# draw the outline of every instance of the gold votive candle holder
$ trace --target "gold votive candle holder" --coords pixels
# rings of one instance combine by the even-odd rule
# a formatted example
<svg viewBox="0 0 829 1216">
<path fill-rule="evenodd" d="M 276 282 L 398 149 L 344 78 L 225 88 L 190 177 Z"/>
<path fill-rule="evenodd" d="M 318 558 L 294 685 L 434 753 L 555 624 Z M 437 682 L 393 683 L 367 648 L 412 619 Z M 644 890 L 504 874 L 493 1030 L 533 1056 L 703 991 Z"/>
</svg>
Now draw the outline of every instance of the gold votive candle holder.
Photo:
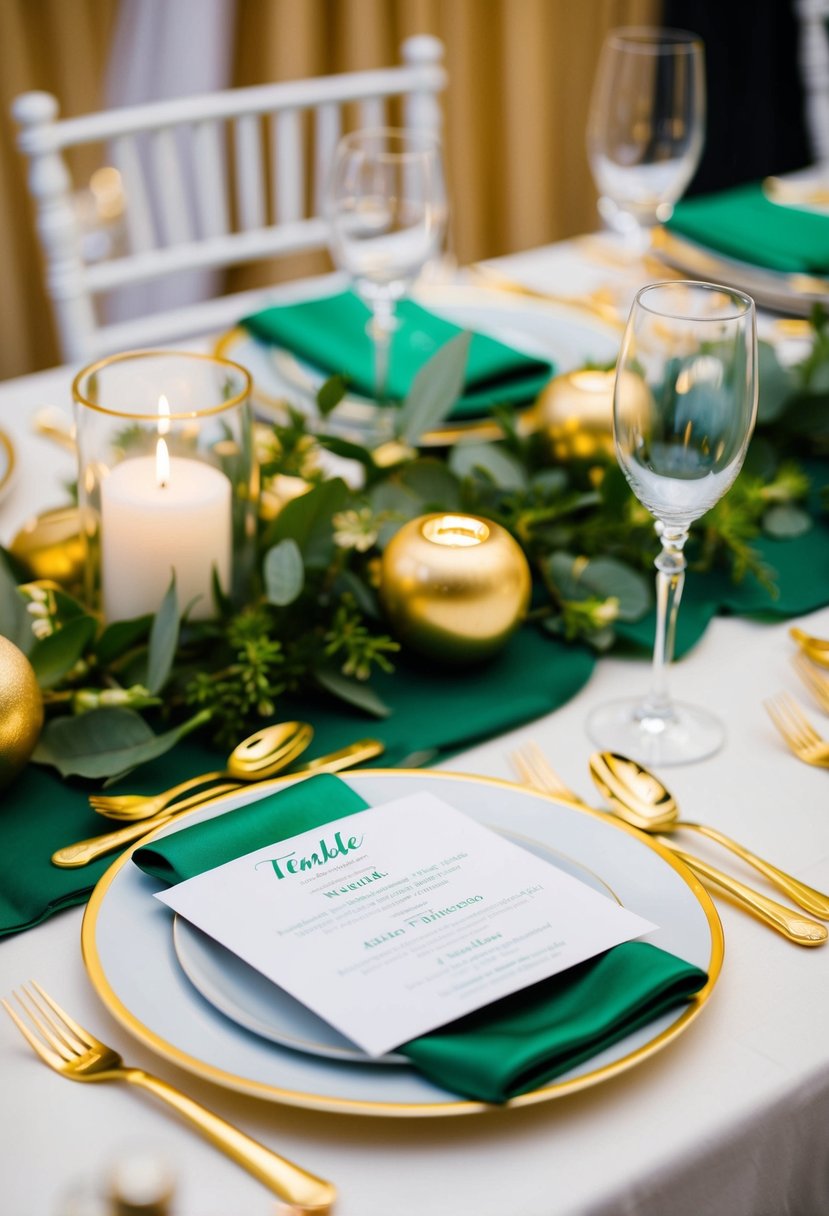
<svg viewBox="0 0 829 1216">
<path fill-rule="evenodd" d="M 497 652 L 522 621 L 529 603 L 531 579 L 528 563 L 517 541 L 497 523 L 477 516 L 435 512 L 409 521 L 392 538 L 382 556 L 379 595 L 394 635 L 410 649 L 452 665 L 467 664 L 485 659 Z"/>
</svg>

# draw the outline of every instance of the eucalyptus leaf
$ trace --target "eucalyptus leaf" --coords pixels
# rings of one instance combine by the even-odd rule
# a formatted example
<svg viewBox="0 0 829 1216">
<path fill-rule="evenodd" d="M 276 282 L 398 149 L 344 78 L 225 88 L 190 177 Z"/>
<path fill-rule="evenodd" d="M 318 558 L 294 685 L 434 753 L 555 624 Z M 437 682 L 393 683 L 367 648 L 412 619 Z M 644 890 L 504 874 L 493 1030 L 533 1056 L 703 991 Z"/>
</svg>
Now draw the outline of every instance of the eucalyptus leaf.
<svg viewBox="0 0 829 1216">
<path fill-rule="evenodd" d="M 797 389 L 797 380 L 792 370 L 783 366 L 779 361 L 774 347 L 768 342 L 758 341 L 758 374 L 759 396 L 757 420 L 759 424 L 767 424 L 778 418 L 783 412 L 787 401 Z"/>
<path fill-rule="evenodd" d="M 376 620 L 380 619 L 381 615 L 379 604 L 376 593 L 367 583 L 352 571 L 347 569 L 340 572 L 334 586 L 334 595 L 351 594 L 362 613 L 367 616 Z"/>
<path fill-rule="evenodd" d="M 625 621 L 639 620 L 649 610 L 652 600 L 651 579 L 615 558 L 597 557 L 586 562 L 567 553 L 555 553 L 549 560 L 550 571 L 564 599 L 571 600 L 599 599 L 604 600 L 612 597 L 618 600 L 618 618 Z"/>
<path fill-rule="evenodd" d="M 329 693 L 377 718 L 384 718 L 390 716 L 391 710 L 366 683 L 344 676 L 340 671 L 333 668 L 320 668 L 315 673 L 316 680 Z"/>
<path fill-rule="evenodd" d="M 19 592 L 13 577 L 4 560 L 0 560 L 0 633 L 14 644 L 27 656 L 31 651 L 35 640 L 32 631 L 32 618 L 28 612 L 25 600 Z"/>
<path fill-rule="evenodd" d="M 267 601 L 272 604 L 281 607 L 291 604 L 298 598 L 304 587 L 304 568 L 301 552 L 295 540 L 286 538 L 268 550 L 264 560 L 263 571 Z"/>
<path fill-rule="evenodd" d="M 286 503 L 268 530 L 266 542 L 269 547 L 285 539 L 293 539 L 299 548 L 306 566 L 315 567 L 326 567 L 333 558 L 335 552 L 332 517 L 343 508 L 350 495 L 349 487 L 339 478 L 333 478 L 314 487 L 306 493 Z"/>
<path fill-rule="evenodd" d="M 412 461 L 402 467 L 396 476 L 399 483 L 419 501 L 421 512 L 431 510 L 460 510 L 462 504 L 461 487 L 458 479 L 445 462 L 429 457 L 424 457 Z"/>
<path fill-rule="evenodd" d="M 123 621 L 116 621 L 106 626 L 95 645 L 94 653 L 99 665 L 105 669 L 133 648 L 145 642 L 149 634 L 153 619 L 151 614 Z"/>
<path fill-rule="evenodd" d="M 792 504 L 778 504 L 770 508 L 763 517 L 762 525 L 764 532 L 770 536 L 780 539 L 801 536 L 810 530 L 812 526 L 812 519 L 804 510 Z"/>
<path fill-rule="evenodd" d="M 95 709 L 83 715 L 56 718 L 48 722 L 41 735 L 32 757 L 36 763 L 56 767 L 63 777 L 103 778 L 125 773 L 167 752 L 189 733 L 208 720 L 209 714 L 202 712 L 178 727 L 156 736 L 138 713 L 124 707 Z"/>
<path fill-rule="evenodd" d="M 463 331 L 445 343 L 417 373 L 405 400 L 397 412 L 395 428 L 397 438 L 416 446 L 423 434 L 444 420 L 462 393 L 471 335 Z"/>
<path fill-rule="evenodd" d="M 343 439 L 338 436 L 326 435 L 317 435 L 316 440 L 319 445 L 333 454 L 345 459 L 356 461 L 368 469 L 374 470 L 375 466 L 373 454 L 370 450 L 349 440 Z"/>
<path fill-rule="evenodd" d="M 520 461 L 511 453 L 499 445 L 475 442 L 455 445 L 450 455 L 449 464 L 453 473 L 462 478 L 472 476 L 480 472 L 484 473 L 499 489 L 521 491 L 527 487 L 527 475 Z"/>
<path fill-rule="evenodd" d="M 150 632 L 147 662 L 147 677 L 144 683 L 151 693 L 155 694 L 161 691 L 168 679 L 172 669 L 178 644 L 180 624 L 176 587 L 175 575 L 172 576 L 170 584 L 159 609 L 155 615 Z"/>
<path fill-rule="evenodd" d="M 336 374 L 325 381 L 317 392 L 316 399 L 317 407 L 323 418 L 332 412 L 345 396 L 347 389 L 346 381 L 342 375 Z"/>
<path fill-rule="evenodd" d="M 74 616 L 46 637 L 36 640 L 29 654 L 29 658 L 40 686 L 45 689 L 52 688 L 69 673 L 83 655 L 96 633 L 98 624 L 95 618 L 88 616 Z"/>
</svg>

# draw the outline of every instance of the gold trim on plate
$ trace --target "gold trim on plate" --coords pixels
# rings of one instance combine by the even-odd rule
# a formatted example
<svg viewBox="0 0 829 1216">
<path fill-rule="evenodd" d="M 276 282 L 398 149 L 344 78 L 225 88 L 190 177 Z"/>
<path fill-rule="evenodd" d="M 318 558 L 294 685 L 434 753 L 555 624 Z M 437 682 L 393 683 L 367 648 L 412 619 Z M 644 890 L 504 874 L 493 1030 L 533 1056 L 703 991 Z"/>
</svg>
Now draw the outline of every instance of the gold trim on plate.
<svg viewBox="0 0 829 1216">
<path fill-rule="evenodd" d="M 573 803 L 515 783 L 494 778 L 439 770 L 374 769 L 352 769 L 346 776 L 363 774 L 367 776 L 397 775 L 415 777 L 419 780 L 462 781 L 513 789 L 517 787 L 535 797 L 597 819 L 609 827 L 629 835 L 659 855 L 685 882 L 701 906 L 711 933 L 711 956 L 707 965 L 708 981 L 676 1021 L 648 1043 L 616 1061 L 568 1081 L 558 1081 L 510 1100 L 502 1106 L 451 1098 L 445 1102 L 420 1104 L 346 1099 L 279 1088 L 230 1073 L 198 1059 L 167 1042 L 140 1021 L 126 1008 L 110 985 L 99 957 L 96 940 L 97 919 L 112 881 L 136 849 L 164 830 L 163 824 L 122 854 L 101 877 L 85 910 L 81 933 L 82 958 L 94 989 L 110 1013 L 145 1046 L 178 1067 L 231 1090 L 297 1107 L 339 1113 L 396 1117 L 429 1117 L 466 1115 L 543 1103 L 588 1088 L 630 1069 L 667 1045 L 698 1016 L 711 994 L 721 970 L 724 953 L 722 925 L 710 896 L 692 872 L 658 841 L 601 812 L 575 807 Z M 290 783 L 294 779 L 289 775 L 274 780 L 275 785 Z M 182 820 L 204 810 L 200 807 L 182 816 Z"/>
</svg>

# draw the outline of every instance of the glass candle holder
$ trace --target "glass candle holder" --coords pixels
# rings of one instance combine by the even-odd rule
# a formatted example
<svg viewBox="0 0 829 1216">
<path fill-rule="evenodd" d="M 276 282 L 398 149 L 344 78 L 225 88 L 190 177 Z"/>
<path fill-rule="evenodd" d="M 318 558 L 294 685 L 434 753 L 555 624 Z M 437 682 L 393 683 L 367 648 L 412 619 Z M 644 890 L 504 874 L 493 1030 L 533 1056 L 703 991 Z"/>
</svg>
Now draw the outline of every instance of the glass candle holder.
<svg viewBox="0 0 829 1216">
<path fill-rule="evenodd" d="M 106 621 L 128 619 L 157 611 L 174 575 L 180 612 L 187 610 L 191 619 L 207 619 L 215 614 L 214 585 L 236 602 L 244 601 L 254 564 L 258 475 L 252 437 L 251 376 L 242 366 L 222 358 L 193 353 L 150 350 L 113 355 L 80 370 L 73 383 L 78 459 L 78 494 L 82 533 L 86 547 L 85 592 L 89 605 L 101 610 Z"/>
</svg>

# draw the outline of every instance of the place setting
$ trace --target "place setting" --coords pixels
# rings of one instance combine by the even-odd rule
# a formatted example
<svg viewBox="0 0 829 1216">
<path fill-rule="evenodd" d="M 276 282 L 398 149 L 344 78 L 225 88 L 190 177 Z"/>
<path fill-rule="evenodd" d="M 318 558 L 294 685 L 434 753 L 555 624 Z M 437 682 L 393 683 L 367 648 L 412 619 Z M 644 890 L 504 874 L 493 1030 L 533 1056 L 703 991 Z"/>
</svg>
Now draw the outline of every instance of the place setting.
<svg viewBox="0 0 829 1216">
<path fill-rule="evenodd" d="M 0 432 L 0 490 L 55 432 L 74 463 L 73 489 L 12 529 L 0 553 L 0 936 L 49 941 L 71 924 L 94 1004 L 75 1010 L 45 969 L 2 995 L 15 1045 L 71 1081 L 134 1083 L 169 1106 L 229 1158 L 295 1210 L 329 1212 L 343 1189 L 337 1169 L 309 1168 L 309 1145 L 323 1162 L 336 1118 L 352 1118 L 380 1141 L 391 1119 L 413 1130 L 425 1119 L 460 1119 L 535 1135 L 575 1136 L 584 1117 L 603 1133 L 629 1104 L 651 1114 L 685 1068 L 723 1067 L 722 1027 L 749 991 L 756 961 L 808 989 L 829 934 L 829 893 L 789 825 L 806 823 L 829 751 L 827 451 L 822 404 L 826 340 L 818 317 L 792 360 L 758 334 L 757 300 L 739 276 L 691 273 L 660 242 L 729 225 L 683 195 L 700 158 L 704 115 L 701 45 L 694 35 L 616 30 L 600 59 L 586 138 L 602 216 L 624 268 L 613 292 L 559 290 L 552 256 L 524 283 L 485 265 L 459 271 L 443 258 L 450 210 L 442 146 L 434 132 L 376 125 L 338 132 L 318 202 L 337 278 L 273 294 L 194 344 L 114 349 L 71 366 L 72 429 L 41 418 L 20 456 Z M 237 1126 L 241 1099 L 259 1099 L 268 1119 L 295 1118 L 302 1151 L 284 1156 Z M 649 146 L 628 172 L 616 162 L 633 98 L 652 94 L 655 76 L 678 87 L 655 92 Z M 810 699 L 808 714 L 790 691 L 755 699 L 760 653 Z M 794 782 L 755 815 L 743 774 L 750 791 L 766 771 Z M 565 252 L 601 276 L 601 247 L 586 239 Z M 765 185 L 763 205 L 790 208 L 786 189 Z M 130 1050 L 157 1063 L 161 1078 L 132 1064 Z M 819 275 L 779 264 L 773 275 Z"/>
</svg>

